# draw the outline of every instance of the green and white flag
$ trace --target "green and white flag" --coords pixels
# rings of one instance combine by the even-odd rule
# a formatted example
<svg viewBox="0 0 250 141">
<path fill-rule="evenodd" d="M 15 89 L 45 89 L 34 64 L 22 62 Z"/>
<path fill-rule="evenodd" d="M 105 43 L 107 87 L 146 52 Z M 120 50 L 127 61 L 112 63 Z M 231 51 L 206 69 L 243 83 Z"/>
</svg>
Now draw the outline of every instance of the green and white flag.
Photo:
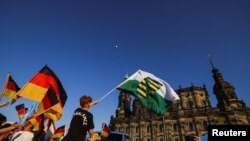
<svg viewBox="0 0 250 141">
<path fill-rule="evenodd" d="M 129 92 L 137 98 L 138 98 L 140 102 L 150 110 L 154 112 L 158 115 L 163 115 L 168 109 L 171 105 L 173 100 L 176 100 L 180 99 L 176 92 L 172 89 L 168 83 L 150 73 L 140 70 L 136 72 L 117 87 L 117 89 L 122 90 L 120 91 L 125 91 Z"/>
</svg>

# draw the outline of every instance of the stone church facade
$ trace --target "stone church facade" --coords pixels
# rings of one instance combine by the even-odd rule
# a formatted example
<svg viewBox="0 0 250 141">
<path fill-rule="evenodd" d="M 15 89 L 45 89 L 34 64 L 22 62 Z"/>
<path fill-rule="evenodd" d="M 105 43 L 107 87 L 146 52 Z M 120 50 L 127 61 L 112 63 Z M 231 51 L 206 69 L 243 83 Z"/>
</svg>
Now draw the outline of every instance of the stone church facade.
<svg viewBox="0 0 250 141">
<path fill-rule="evenodd" d="M 209 99 L 209 95 L 205 85 L 201 87 L 192 85 L 189 87 L 184 88 L 180 87 L 176 91 L 180 98 L 178 101 L 174 101 L 172 105 L 164 115 L 160 117 L 148 110 L 136 99 L 131 99 L 132 96 L 128 93 L 122 91 L 119 95 L 119 99 L 118 106 L 116 110 L 116 115 L 111 117 L 109 126 L 112 131 L 118 131 L 127 133 L 133 141 L 185 141 L 185 136 L 192 135 L 198 135 L 200 136 L 206 133 L 208 124 L 219 125 L 229 124 L 234 125 L 239 124 L 243 125 L 250 124 L 250 108 L 246 106 L 245 102 L 238 99 L 235 89 L 230 83 L 224 80 L 222 74 L 217 70 L 211 62 L 213 77 L 215 82 L 213 90 L 218 102 L 216 107 L 212 107 Z"/>
</svg>

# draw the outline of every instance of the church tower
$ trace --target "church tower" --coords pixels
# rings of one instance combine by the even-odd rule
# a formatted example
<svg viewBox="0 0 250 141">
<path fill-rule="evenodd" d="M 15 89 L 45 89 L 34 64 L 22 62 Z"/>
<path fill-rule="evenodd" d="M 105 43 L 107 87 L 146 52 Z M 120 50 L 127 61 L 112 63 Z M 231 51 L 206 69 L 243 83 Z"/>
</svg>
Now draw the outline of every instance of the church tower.
<svg viewBox="0 0 250 141">
<path fill-rule="evenodd" d="M 131 114 L 131 107 L 130 109 L 131 101 L 131 97 L 129 93 L 122 91 L 121 91 L 119 95 L 118 102 L 118 106 L 116 112 L 116 117 L 129 117 Z M 127 74 L 124 78 L 125 81 L 128 77 Z"/>
<path fill-rule="evenodd" d="M 213 64 L 211 58 L 210 61 L 212 66 L 212 70 L 213 76 L 215 83 L 213 87 L 213 93 L 214 93 L 216 97 L 218 102 L 217 107 L 219 110 L 224 112 L 229 111 L 237 111 L 244 110 L 246 107 L 245 103 L 241 100 L 238 99 L 236 94 L 235 92 L 235 88 L 228 82 L 224 80 L 222 75 L 219 71 L 219 70 L 215 68 Z"/>
</svg>

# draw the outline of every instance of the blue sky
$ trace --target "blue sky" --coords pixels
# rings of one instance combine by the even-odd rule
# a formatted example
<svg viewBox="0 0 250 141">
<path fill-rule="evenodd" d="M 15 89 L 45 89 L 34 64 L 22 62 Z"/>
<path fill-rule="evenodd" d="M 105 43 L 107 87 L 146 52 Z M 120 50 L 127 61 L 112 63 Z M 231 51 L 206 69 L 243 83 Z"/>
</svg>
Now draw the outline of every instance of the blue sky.
<svg viewBox="0 0 250 141">
<path fill-rule="evenodd" d="M 250 54 L 250 0 L 149 0 L 73 0 L 69 1 L 59 0 L 20 0 L 13 1 L 1 0 L 0 7 L 0 81 L 3 86 L 6 75 L 9 71 L 14 79 L 21 88 L 27 82 L 46 64 L 57 74 L 68 95 L 63 117 L 56 123 L 58 127 L 64 124 L 68 127 L 74 110 L 79 106 L 79 97 L 85 94 L 90 95 L 95 99 L 100 98 L 120 83 L 127 72 L 130 75 L 139 69 L 150 72 L 168 82 L 174 89 L 178 89 L 180 85 L 187 88 L 193 83 L 197 86 L 206 85 L 212 103 L 215 107 L 217 102 L 212 90 L 214 82 L 209 61 L 207 54 L 211 55 L 215 65 L 222 73 L 225 80 L 235 86 L 238 98 L 244 100 L 249 107 L 250 103 L 249 87 L 250 81 Z M 94 115 L 96 130 L 100 130 L 102 122 L 109 123 L 111 115 L 115 115 L 115 111 L 118 106 L 118 89 L 90 110 Z M 0 112 L 7 116 L 9 121 L 18 121 L 14 105 L 0 109 Z M 15 104 L 24 103 L 27 107 L 31 106 L 32 101 L 21 99 Z M 1 102 L 9 100 L 5 97 Z"/>
</svg>

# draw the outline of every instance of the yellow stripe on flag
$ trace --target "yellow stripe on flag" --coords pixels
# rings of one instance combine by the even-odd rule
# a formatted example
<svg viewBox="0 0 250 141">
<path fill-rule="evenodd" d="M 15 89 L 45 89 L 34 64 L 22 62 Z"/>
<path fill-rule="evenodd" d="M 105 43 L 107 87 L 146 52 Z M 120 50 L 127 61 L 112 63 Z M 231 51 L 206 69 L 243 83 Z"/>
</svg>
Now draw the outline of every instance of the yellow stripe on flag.
<svg viewBox="0 0 250 141">
<path fill-rule="evenodd" d="M 138 88 L 137 87 L 137 92 L 138 92 L 140 96 L 145 97 L 146 97 L 146 93 L 140 89 Z"/>
<path fill-rule="evenodd" d="M 30 83 L 27 84 L 27 85 L 18 92 L 18 95 L 25 98 L 39 102 L 42 101 L 42 100 L 46 93 L 48 89 L 46 88 L 41 87 L 37 85 Z"/>
<path fill-rule="evenodd" d="M 58 104 L 57 104 L 47 111 L 43 111 L 42 109 L 39 109 L 39 106 L 38 108 L 39 110 L 37 111 L 39 115 L 40 114 L 43 113 L 44 115 L 44 117 L 48 118 L 54 121 L 59 120 L 61 118 L 63 110 L 59 102 Z"/>
<path fill-rule="evenodd" d="M 146 91 L 146 86 L 141 83 L 137 86 L 139 87 L 145 91 Z"/>
<path fill-rule="evenodd" d="M 17 99 L 16 93 L 17 92 L 9 89 L 4 88 L 6 89 L 3 90 L 3 96 L 9 97 L 9 98 L 13 99 Z"/>
</svg>

